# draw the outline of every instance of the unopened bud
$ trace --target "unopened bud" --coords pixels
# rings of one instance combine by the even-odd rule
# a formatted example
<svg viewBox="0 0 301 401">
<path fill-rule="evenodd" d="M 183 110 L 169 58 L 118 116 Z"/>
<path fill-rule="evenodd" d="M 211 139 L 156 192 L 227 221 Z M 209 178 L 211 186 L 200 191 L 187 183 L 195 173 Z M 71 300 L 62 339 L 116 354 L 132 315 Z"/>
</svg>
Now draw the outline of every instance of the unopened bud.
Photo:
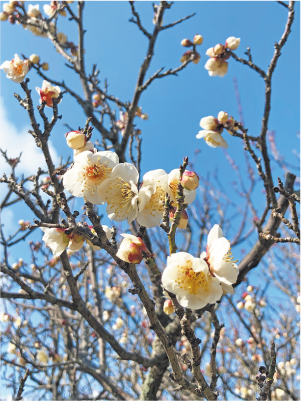
<svg viewBox="0 0 301 401">
<path fill-rule="evenodd" d="M 254 286 L 249 285 L 247 288 L 248 293 L 249 292 L 252 292 L 254 288 L 252 287 Z"/>
<path fill-rule="evenodd" d="M 195 190 L 199 185 L 199 179 L 198 175 L 194 172 L 193 172 L 186 170 L 183 174 L 182 176 L 181 183 L 185 190 Z"/>
<path fill-rule="evenodd" d="M 11 24 L 15 24 L 15 17 L 13 15 L 9 15 L 8 19 Z"/>
<path fill-rule="evenodd" d="M 188 222 L 188 215 L 186 211 L 184 209 L 181 213 L 180 222 L 179 220 L 178 228 L 181 229 L 186 229 Z M 171 222 L 174 219 L 176 211 L 176 208 L 173 207 L 170 212 L 169 215 Z"/>
<path fill-rule="evenodd" d="M 242 347 L 244 343 L 242 339 L 240 338 L 239 338 L 235 341 L 235 345 L 239 347 Z"/>
<path fill-rule="evenodd" d="M 238 302 L 236 306 L 238 310 L 239 309 L 240 310 L 244 308 L 244 303 L 242 302 Z"/>
<path fill-rule="evenodd" d="M 121 243 L 118 251 L 116 255 L 117 256 L 122 260 L 129 263 L 139 264 L 142 261 L 143 257 L 141 252 L 144 251 L 144 252 L 148 252 L 148 250 L 142 239 L 138 237 L 134 236 L 130 234 L 121 234 L 124 238 Z"/>
<path fill-rule="evenodd" d="M 140 118 L 144 120 L 148 120 L 149 117 L 148 116 L 146 113 L 142 113 L 140 116 Z"/>
<path fill-rule="evenodd" d="M 207 48 L 206 55 L 212 58 L 216 56 L 215 51 L 214 53 L 214 48 L 212 47 L 208 49 Z"/>
<path fill-rule="evenodd" d="M 218 116 L 218 120 L 222 123 L 223 123 L 223 124 L 227 122 L 229 118 L 228 113 L 227 113 L 223 111 L 219 112 Z"/>
<path fill-rule="evenodd" d="M 66 134 L 67 145 L 71 148 L 77 150 L 75 149 L 79 149 L 85 146 L 86 142 L 86 135 L 84 134 L 80 131 L 72 131 Z"/>
<path fill-rule="evenodd" d="M 32 54 L 29 58 L 30 61 L 34 64 L 38 64 L 40 61 L 40 57 L 38 55 L 34 54 Z"/>
<path fill-rule="evenodd" d="M 204 67 L 206 69 L 209 71 L 215 71 L 219 68 L 221 63 L 220 64 L 220 60 L 213 58 L 209 58 L 211 59 L 208 59 Z"/>
<path fill-rule="evenodd" d="M 58 12 L 58 13 L 63 16 L 65 17 L 67 14 L 65 9 L 61 10 Z"/>
<path fill-rule="evenodd" d="M 7 21 L 8 19 L 8 14 L 5 12 L 1 12 L 0 15 L 0 21 Z"/>
<path fill-rule="evenodd" d="M 225 49 L 223 45 L 222 44 L 218 44 L 214 47 L 214 51 L 216 55 L 220 55 L 220 54 L 224 53 Z"/>
<path fill-rule="evenodd" d="M 238 47 L 240 43 L 240 38 L 230 37 L 226 40 L 225 46 L 227 46 L 225 47 L 231 50 L 236 50 Z"/>
<path fill-rule="evenodd" d="M 193 43 L 188 39 L 184 39 L 181 41 L 181 45 L 185 47 L 189 47 L 193 46 Z"/>
<path fill-rule="evenodd" d="M 200 35 L 196 34 L 193 39 L 193 43 L 196 45 L 201 45 L 203 43 L 203 39 L 202 35 Z"/>
<path fill-rule="evenodd" d="M 13 13 L 15 9 L 13 5 L 10 3 L 4 3 L 3 6 L 3 11 L 9 14 Z"/>
<path fill-rule="evenodd" d="M 164 303 L 163 308 L 164 313 L 168 314 L 167 315 L 171 314 L 175 312 L 175 309 L 173 305 L 171 300 L 170 299 L 166 299 Z"/>
<path fill-rule="evenodd" d="M 189 60 L 192 54 L 192 51 L 190 50 L 186 52 L 185 52 L 182 56 L 180 60 L 181 63 L 183 63 Z"/>
<path fill-rule="evenodd" d="M 259 306 L 262 307 L 266 307 L 267 304 L 266 303 L 264 300 L 260 300 L 259 302 Z"/>
<path fill-rule="evenodd" d="M 207 117 L 203 117 L 200 121 L 200 125 L 203 129 L 208 130 L 215 130 L 219 124 L 218 120 L 214 117 L 213 116 L 209 116 Z"/>
<path fill-rule="evenodd" d="M 101 98 L 101 94 L 100 93 L 96 93 L 94 94 L 93 95 L 93 99 L 97 102 L 101 101 L 102 99 Z"/>
<path fill-rule="evenodd" d="M 49 64 L 46 62 L 44 62 L 44 64 L 43 62 L 41 66 L 44 71 L 48 71 L 49 69 Z"/>
</svg>

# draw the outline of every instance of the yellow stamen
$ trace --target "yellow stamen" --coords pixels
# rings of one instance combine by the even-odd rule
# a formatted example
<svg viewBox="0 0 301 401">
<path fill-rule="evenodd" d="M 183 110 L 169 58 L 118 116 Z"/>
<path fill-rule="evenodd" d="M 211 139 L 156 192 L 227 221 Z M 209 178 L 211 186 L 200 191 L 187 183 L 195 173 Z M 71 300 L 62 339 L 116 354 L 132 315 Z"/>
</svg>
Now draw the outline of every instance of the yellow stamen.
<svg viewBox="0 0 301 401">
<path fill-rule="evenodd" d="M 189 294 L 195 295 L 201 290 L 208 293 L 209 289 L 208 281 L 205 272 L 195 272 L 192 268 L 192 261 L 188 260 L 184 266 L 178 266 L 178 270 L 181 272 L 181 276 L 175 281 L 180 285 L 180 288 L 187 290 Z"/>
</svg>

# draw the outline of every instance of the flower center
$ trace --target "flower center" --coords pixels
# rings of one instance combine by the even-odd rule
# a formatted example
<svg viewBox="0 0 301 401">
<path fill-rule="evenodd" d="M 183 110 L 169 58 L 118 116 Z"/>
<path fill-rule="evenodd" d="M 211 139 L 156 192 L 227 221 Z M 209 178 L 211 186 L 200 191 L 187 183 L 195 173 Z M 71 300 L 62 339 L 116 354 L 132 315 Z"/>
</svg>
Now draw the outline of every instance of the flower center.
<svg viewBox="0 0 301 401">
<path fill-rule="evenodd" d="M 23 73 L 23 64 L 22 64 L 15 66 L 14 64 L 14 60 L 12 60 L 12 67 L 14 71 L 14 74 L 17 75 L 22 75 Z"/>
<path fill-rule="evenodd" d="M 238 262 L 238 260 L 232 260 L 235 258 L 231 255 L 233 255 L 230 247 L 228 251 L 224 256 L 223 259 L 225 262 L 231 263 L 233 264 Z"/>
<path fill-rule="evenodd" d="M 164 190 L 160 187 L 159 186 L 156 188 L 156 192 L 151 196 L 149 203 L 145 206 L 145 209 L 149 211 L 152 216 L 155 216 L 154 212 L 161 212 L 163 213 L 164 206 L 165 194 Z"/>
<path fill-rule="evenodd" d="M 96 186 L 102 184 L 105 179 L 109 178 L 111 173 L 112 169 L 105 165 L 109 162 L 107 161 L 101 164 L 99 164 L 99 162 L 92 164 L 89 159 L 88 164 L 88 166 L 84 168 L 85 171 L 83 180 L 84 182 L 82 193 L 87 187 L 88 191 L 92 191 L 92 197 L 96 189 Z M 98 160 L 100 159 L 99 157 Z"/>
<path fill-rule="evenodd" d="M 195 272 L 192 268 L 192 263 L 190 260 L 185 263 L 187 264 L 178 267 L 178 269 L 181 274 L 179 278 L 175 281 L 179 284 L 180 288 L 185 289 L 190 294 L 196 295 L 201 288 L 205 292 L 209 291 L 208 281 L 206 276 L 204 272 Z"/>
<path fill-rule="evenodd" d="M 108 188 L 114 191 L 114 196 L 106 198 L 108 205 L 114 209 L 115 213 L 118 217 L 122 216 L 126 213 L 129 213 L 132 208 L 132 201 L 137 195 L 132 189 L 131 185 L 123 180 L 121 177 L 117 177 L 117 182 L 113 182 Z"/>
</svg>

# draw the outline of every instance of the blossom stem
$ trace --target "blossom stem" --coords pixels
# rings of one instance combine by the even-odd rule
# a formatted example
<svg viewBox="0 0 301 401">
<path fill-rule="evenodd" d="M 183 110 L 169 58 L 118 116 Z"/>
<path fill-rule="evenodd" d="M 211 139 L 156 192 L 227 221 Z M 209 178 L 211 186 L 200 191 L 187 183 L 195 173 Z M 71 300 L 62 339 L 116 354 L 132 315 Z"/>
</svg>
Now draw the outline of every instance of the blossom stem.
<svg viewBox="0 0 301 401">
<path fill-rule="evenodd" d="M 183 191 L 183 187 L 180 181 L 188 165 L 188 157 L 185 157 L 183 163 L 184 164 L 180 166 L 180 178 L 179 182 L 177 186 L 177 191 L 176 198 L 177 208 L 175 213 L 173 219 L 170 230 L 168 234 L 170 255 L 176 252 L 177 248 L 175 241 L 175 237 L 176 231 L 180 221 L 182 211 L 188 206 L 184 203 L 185 199 Z"/>
</svg>

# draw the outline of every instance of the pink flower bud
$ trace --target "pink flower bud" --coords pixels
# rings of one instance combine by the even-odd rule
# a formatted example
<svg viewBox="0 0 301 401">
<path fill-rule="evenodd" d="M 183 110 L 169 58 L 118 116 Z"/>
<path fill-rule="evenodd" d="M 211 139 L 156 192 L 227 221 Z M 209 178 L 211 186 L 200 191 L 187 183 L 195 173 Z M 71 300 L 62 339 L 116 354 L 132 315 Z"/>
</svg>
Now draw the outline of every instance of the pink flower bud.
<svg viewBox="0 0 301 401">
<path fill-rule="evenodd" d="M 188 222 L 188 215 L 186 211 L 184 209 L 181 213 L 181 217 L 178 226 L 179 229 L 186 229 Z M 170 212 L 169 215 L 171 221 L 173 220 L 176 212 L 176 208 L 174 207 L 173 207 Z"/>
<path fill-rule="evenodd" d="M 193 43 L 196 45 L 201 45 L 203 43 L 203 39 L 202 35 L 200 35 L 196 34 L 193 39 Z"/>
<path fill-rule="evenodd" d="M 143 258 L 141 251 L 145 251 L 143 252 L 148 252 L 148 250 L 145 245 L 142 239 L 129 234 L 121 234 L 124 238 L 121 243 L 118 251 L 116 255 L 117 256 L 122 260 L 129 263 L 140 264 Z"/>
<path fill-rule="evenodd" d="M 81 148 L 85 146 L 86 142 L 86 135 L 84 134 L 80 131 L 72 131 L 66 134 L 67 145 L 71 148 L 76 150 Z"/>
<path fill-rule="evenodd" d="M 188 39 L 184 39 L 181 41 L 181 45 L 185 47 L 189 47 L 193 46 L 193 43 Z"/>
<path fill-rule="evenodd" d="M 166 299 L 164 303 L 163 308 L 164 313 L 166 313 L 168 315 L 174 313 L 175 311 L 174 307 L 171 300 L 170 299 Z"/>
<path fill-rule="evenodd" d="M 190 51 L 185 52 L 182 56 L 180 60 L 181 63 L 183 63 L 189 60 L 192 54 L 193 54 L 192 50 L 188 50 Z"/>
<path fill-rule="evenodd" d="M 219 55 L 225 52 L 225 49 L 223 45 L 222 44 L 218 44 L 214 47 L 214 51 L 216 55 Z"/>
<path fill-rule="evenodd" d="M 199 185 L 199 179 L 198 175 L 194 172 L 188 171 L 186 170 L 183 174 L 181 181 L 181 183 L 184 188 L 184 189 L 191 190 L 195 190 Z"/>
</svg>

